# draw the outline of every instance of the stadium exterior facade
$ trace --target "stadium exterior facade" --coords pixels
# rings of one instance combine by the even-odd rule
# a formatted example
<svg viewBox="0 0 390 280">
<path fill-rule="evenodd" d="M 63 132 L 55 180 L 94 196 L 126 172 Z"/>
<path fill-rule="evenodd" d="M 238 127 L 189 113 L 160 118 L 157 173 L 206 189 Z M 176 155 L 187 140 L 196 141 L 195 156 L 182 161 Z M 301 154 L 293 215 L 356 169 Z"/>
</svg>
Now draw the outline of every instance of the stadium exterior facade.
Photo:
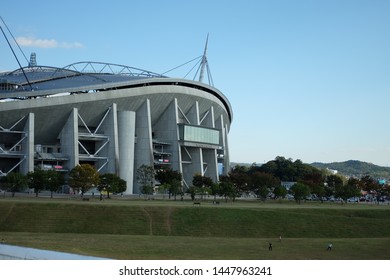
<svg viewBox="0 0 390 280">
<path fill-rule="evenodd" d="M 25 174 L 38 166 L 47 169 L 53 169 L 66 173 L 79 164 L 86 163 L 92 164 L 100 173 L 115 173 L 127 182 L 126 194 L 141 193 L 135 175 L 137 169 L 143 165 L 158 167 L 166 165 L 182 173 L 184 187 L 191 186 L 193 174 L 202 174 L 218 182 L 219 174 L 228 172 L 229 166 L 228 134 L 232 118 L 232 108 L 226 97 L 217 89 L 207 84 L 191 80 L 165 77 L 151 72 L 119 65 L 84 62 L 60 68 L 37 66 L 24 67 L 14 71 L 0 74 L 0 176 L 5 176 L 14 171 Z"/>
</svg>

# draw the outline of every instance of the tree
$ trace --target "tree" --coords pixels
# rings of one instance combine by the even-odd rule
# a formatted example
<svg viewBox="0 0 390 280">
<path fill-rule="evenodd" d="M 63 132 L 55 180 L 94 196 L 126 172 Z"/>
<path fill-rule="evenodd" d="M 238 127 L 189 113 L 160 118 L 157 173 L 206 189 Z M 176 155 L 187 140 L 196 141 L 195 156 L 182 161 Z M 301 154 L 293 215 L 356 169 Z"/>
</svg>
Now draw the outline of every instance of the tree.
<svg viewBox="0 0 390 280">
<path fill-rule="evenodd" d="M 302 183 L 297 183 L 290 188 L 296 202 L 301 203 L 301 200 L 310 194 L 310 188 L 306 185 Z"/>
<path fill-rule="evenodd" d="M 144 196 L 146 200 L 149 196 L 153 194 L 153 186 L 149 185 L 142 185 L 141 188 L 141 190 L 140 190 L 143 195 L 144 195 Z"/>
<path fill-rule="evenodd" d="M 181 181 L 182 179 L 182 175 L 179 171 L 173 170 L 170 168 L 164 168 L 156 171 L 156 173 L 155 178 L 162 184 L 169 183 L 175 180 Z"/>
<path fill-rule="evenodd" d="M 38 196 L 39 191 L 44 189 L 45 185 L 45 171 L 40 168 L 36 168 L 33 172 L 28 172 L 26 176 L 27 178 L 27 182 L 28 186 L 30 189 L 34 189 L 34 192 L 35 194 L 37 198 Z"/>
<path fill-rule="evenodd" d="M 219 183 L 213 183 L 210 188 L 211 195 L 215 196 L 214 197 L 214 202 L 216 201 L 216 197 L 219 193 L 220 195 L 221 190 L 220 185 Z"/>
<path fill-rule="evenodd" d="M 54 170 L 48 170 L 46 171 L 39 168 L 37 168 L 32 172 L 27 173 L 27 180 L 29 188 L 35 189 L 33 190 L 36 195 L 37 198 L 40 190 L 46 189 L 50 191 L 51 193 L 51 198 L 53 198 L 53 192 L 58 190 L 58 189 L 64 182 L 63 175 L 58 172 Z"/>
<path fill-rule="evenodd" d="M 110 198 L 110 193 L 120 193 L 126 190 L 126 181 L 125 181 L 115 174 L 111 173 L 106 173 L 104 174 L 100 174 L 100 179 L 97 188 L 99 192 L 103 192 L 103 191 L 107 192 L 107 198 Z"/>
<path fill-rule="evenodd" d="M 51 198 L 53 198 L 53 192 L 57 191 L 62 184 L 64 184 L 64 178 L 62 174 L 57 171 L 53 170 L 47 170 L 49 171 L 45 171 L 45 177 L 44 175 L 45 181 L 45 186 L 51 193 Z"/>
<path fill-rule="evenodd" d="M 213 182 L 211 178 L 209 177 L 203 176 L 199 174 L 194 174 L 192 183 L 200 192 L 203 199 L 203 195 L 209 193 L 210 191 L 210 189 L 213 184 Z"/>
<path fill-rule="evenodd" d="M 325 186 L 322 184 L 314 184 L 309 186 L 310 189 L 310 193 L 316 195 L 319 199 L 320 197 L 321 202 L 323 202 L 323 198 L 325 195 Z"/>
<path fill-rule="evenodd" d="M 123 179 L 118 177 L 118 178 L 115 183 L 115 188 L 114 193 L 122 193 L 126 191 L 127 187 L 127 182 Z"/>
<path fill-rule="evenodd" d="M 321 198 L 326 195 L 325 194 L 325 190 L 324 186 L 325 178 L 320 170 L 317 169 L 310 166 L 305 168 L 304 167 L 305 171 L 302 172 L 298 171 L 303 178 L 298 181 L 300 182 L 308 186 L 309 186 L 311 195 L 312 194 L 314 194 Z"/>
<path fill-rule="evenodd" d="M 257 187 L 256 186 L 255 193 L 261 200 L 261 201 L 265 202 L 266 199 L 270 192 L 270 188 L 265 185 L 261 185 Z"/>
<path fill-rule="evenodd" d="M 287 159 L 281 156 L 279 156 L 263 165 L 257 170 L 265 173 L 269 173 L 280 179 L 281 181 L 285 181 L 296 182 L 301 181 L 305 183 L 312 182 L 318 184 L 323 183 L 322 178 L 322 172 L 318 169 L 308 164 L 304 164 L 301 160 L 298 159 L 294 161 L 294 163 L 292 159 Z"/>
<path fill-rule="evenodd" d="M 275 187 L 273 191 L 274 195 L 275 195 L 275 199 L 278 198 L 282 198 L 286 196 L 287 195 L 287 191 L 286 187 L 282 186 L 283 185 L 279 185 Z"/>
<path fill-rule="evenodd" d="M 136 174 L 136 176 L 137 180 L 141 187 L 140 189 L 142 193 L 146 196 L 147 195 L 153 194 L 155 174 L 153 166 L 143 165 L 142 165 L 137 169 Z"/>
<path fill-rule="evenodd" d="M 174 196 L 176 201 L 176 195 L 182 192 L 182 174 L 178 171 L 173 170 L 169 168 L 164 168 L 166 169 L 160 169 L 156 171 L 156 173 L 155 177 L 166 190 L 167 190 L 169 194 L 169 199 L 173 194 Z"/>
<path fill-rule="evenodd" d="M 92 166 L 88 164 L 80 164 L 82 165 L 78 165 L 72 169 L 69 175 L 69 184 L 75 191 L 80 192 L 81 192 L 81 196 L 83 196 L 85 192 L 96 186 L 98 186 L 99 182 L 99 174 L 96 169 Z"/>
<path fill-rule="evenodd" d="M 378 193 L 381 187 L 378 181 L 369 176 L 365 176 L 361 178 L 359 184 L 360 185 L 362 190 L 366 191 L 369 193 Z"/>
<path fill-rule="evenodd" d="M 336 197 L 340 197 L 341 198 L 345 201 L 347 201 L 347 199 L 353 197 L 360 196 L 361 192 L 360 182 L 359 179 L 355 178 L 350 178 L 347 184 L 338 187 L 335 192 Z"/>
<path fill-rule="evenodd" d="M 262 201 L 265 201 L 271 190 L 272 189 L 278 185 L 280 185 L 280 181 L 277 179 L 271 174 L 260 172 L 256 172 L 251 175 L 250 176 L 250 190 L 254 192 Z"/>
<path fill-rule="evenodd" d="M 325 190 L 325 194 L 328 198 L 329 197 L 336 194 L 336 189 L 338 189 L 342 188 L 343 184 L 343 182 L 342 178 L 338 175 L 329 175 L 326 179 Z"/>
<path fill-rule="evenodd" d="M 240 166 L 237 166 L 231 170 L 228 175 L 229 177 L 229 181 L 234 184 L 233 185 L 236 189 L 236 193 L 237 195 L 241 195 L 242 193 L 246 193 L 250 192 L 249 185 L 249 172 L 251 171 L 244 167 Z"/>
<path fill-rule="evenodd" d="M 234 185 L 231 181 L 221 181 L 220 184 L 220 192 L 223 197 L 225 197 L 225 201 L 227 202 L 228 197 L 234 201 L 238 195 L 237 190 Z"/>
<path fill-rule="evenodd" d="M 226 198 L 225 199 L 226 203 L 228 198 L 232 199 L 234 203 L 236 197 L 238 196 L 239 192 L 237 188 L 232 181 L 230 176 L 222 176 L 221 175 L 219 184 L 220 186 L 220 195 L 221 195 Z"/>
<path fill-rule="evenodd" d="M 210 177 L 204 176 L 203 177 L 203 190 L 202 195 L 203 193 L 205 194 L 209 194 L 213 191 L 211 189 L 214 183 L 212 179 Z"/>
<path fill-rule="evenodd" d="M 12 197 L 14 197 L 16 192 L 24 190 L 28 185 L 27 184 L 27 177 L 24 175 L 20 173 L 16 172 L 10 172 L 5 178 L 4 176 L 2 180 L 6 190 L 12 192 Z"/>
<path fill-rule="evenodd" d="M 195 174 L 193 177 L 192 183 L 193 185 L 194 186 L 200 189 L 203 188 L 203 176 L 200 174 Z"/>
<path fill-rule="evenodd" d="M 178 179 L 173 179 L 168 185 L 168 187 L 169 193 L 173 195 L 174 196 L 174 200 L 176 200 L 177 193 L 178 194 L 182 193 L 182 188 L 181 181 L 177 180 Z"/>
<path fill-rule="evenodd" d="M 296 167 L 293 162 L 292 159 L 287 159 L 281 156 L 277 156 L 274 161 L 267 162 L 267 163 L 262 166 L 261 167 L 261 171 L 264 172 L 273 174 L 274 176 L 278 178 L 282 181 L 296 181 L 298 180 L 297 175 L 297 171 Z M 298 165 L 302 162 L 296 161 Z"/>
<path fill-rule="evenodd" d="M 380 190 L 382 196 L 390 196 L 390 185 L 388 184 L 383 184 Z"/>
<path fill-rule="evenodd" d="M 198 188 L 194 186 L 190 186 L 187 190 L 187 193 L 189 193 L 191 197 L 192 201 L 196 200 L 195 199 L 195 197 L 198 191 Z"/>
</svg>

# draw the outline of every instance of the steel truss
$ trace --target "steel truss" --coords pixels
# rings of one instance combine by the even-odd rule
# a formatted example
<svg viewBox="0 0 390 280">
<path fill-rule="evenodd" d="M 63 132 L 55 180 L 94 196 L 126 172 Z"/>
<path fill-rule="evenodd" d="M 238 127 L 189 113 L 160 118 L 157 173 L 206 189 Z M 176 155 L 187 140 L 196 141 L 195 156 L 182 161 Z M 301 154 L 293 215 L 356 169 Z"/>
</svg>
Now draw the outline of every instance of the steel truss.
<svg viewBox="0 0 390 280">
<path fill-rule="evenodd" d="M 20 135 L 20 139 L 14 143 L 12 143 L 12 147 L 8 148 L 3 144 L 5 143 L 0 143 L 0 158 L 19 158 L 19 161 L 15 164 L 7 171 L 0 170 L 0 176 L 6 176 L 13 171 L 22 164 L 26 157 L 22 149 L 20 148 L 22 143 L 27 137 L 27 132 L 22 130 L 16 130 L 17 125 L 23 121 L 26 117 L 25 115 L 17 121 L 8 128 L 4 128 L 4 127 L 0 125 L 0 134 L 5 137 L 8 135 L 10 136 L 15 135 Z"/>
</svg>

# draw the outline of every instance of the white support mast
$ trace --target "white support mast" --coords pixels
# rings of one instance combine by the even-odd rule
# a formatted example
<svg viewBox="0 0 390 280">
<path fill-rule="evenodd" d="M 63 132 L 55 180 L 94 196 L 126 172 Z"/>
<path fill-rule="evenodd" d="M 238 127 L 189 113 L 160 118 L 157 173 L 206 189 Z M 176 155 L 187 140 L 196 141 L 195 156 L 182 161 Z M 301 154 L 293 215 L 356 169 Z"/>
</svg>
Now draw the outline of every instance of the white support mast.
<svg viewBox="0 0 390 280">
<path fill-rule="evenodd" d="M 207 34 L 207 37 L 205 46 L 204 53 L 202 57 L 200 72 L 199 77 L 199 82 L 203 82 L 203 81 L 205 66 L 207 66 L 208 62 L 207 61 L 206 51 L 207 53 L 208 38 L 209 34 Z"/>
</svg>

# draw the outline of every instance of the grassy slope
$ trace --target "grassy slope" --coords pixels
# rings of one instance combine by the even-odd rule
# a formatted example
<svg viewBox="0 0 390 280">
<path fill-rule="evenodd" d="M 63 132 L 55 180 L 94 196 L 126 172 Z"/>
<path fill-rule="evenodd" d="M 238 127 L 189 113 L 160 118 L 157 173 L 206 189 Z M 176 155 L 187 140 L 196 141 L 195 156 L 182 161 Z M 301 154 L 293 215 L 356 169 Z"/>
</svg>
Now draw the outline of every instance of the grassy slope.
<svg viewBox="0 0 390 280">
<path fill-rule="evenodd" d="M 307 204 L 299 206 L 294 204 L 262 204 L 240 203 L 230 204 L 194 206 L 188 202 L 138 202 L 128 201 L 96 202 L 38 200 L 34 201 L 3 199 L 0 202 L 0 234 L 8 243 L 116 258 L 131 259 L 277 259 L 390 259 L 390 251 L 383 248 L 390 248 L 390 208 L 386 206 L 381 207 L 357 205 L 343 206 L 335 205 Z M 335 250 L 330 254 L 324 249 L 329 241 L 335 243 Z M 272 254 L 268 251 L 268 241 L 275 245 Z M 276 240 L 279 235 L 283 236 L 283 242 Z"/>
</svg>

